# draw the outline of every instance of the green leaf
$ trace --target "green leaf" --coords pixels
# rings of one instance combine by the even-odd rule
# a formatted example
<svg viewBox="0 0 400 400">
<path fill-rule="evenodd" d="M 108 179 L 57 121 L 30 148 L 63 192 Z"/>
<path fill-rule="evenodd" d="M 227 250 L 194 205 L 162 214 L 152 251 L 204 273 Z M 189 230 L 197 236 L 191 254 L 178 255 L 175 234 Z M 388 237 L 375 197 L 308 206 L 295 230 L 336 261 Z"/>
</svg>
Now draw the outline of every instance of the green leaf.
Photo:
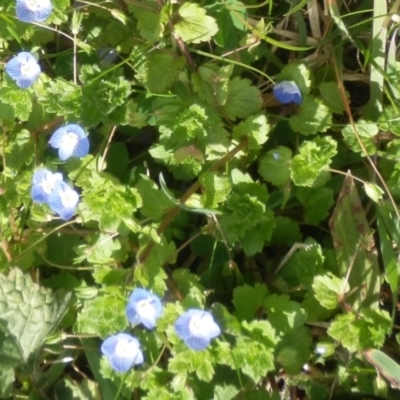
<svg viewBox="0 0 400 400">
<path fill-rule="evenodd" d="M 30 355 L 42 345 L 48 336 L 59 324 L 67 310 L 71 295 L 60 292 L 56 294 L 51 291 L 40 287 L 33 282 L 29 274 L 24 274 L 17 268 L 11 270 L 8 276 L 0 275 L 0 313 L 1 319 L 5 321 L 7 325 L 7 329 L 13 336 L 18 344 L 22 357 L 26 361 Z"/>
<path fill-rule="evenodd" d="M 67 20 L 67 15 L 66 10 L 70 7 L 70 3 L 69 0 L 52 0 L 52 4 L 53 8 L 52 12 L 49 17 L 46 21 L 48 23 L 54 23 L 55 25 L 59 25 Z"/>
<path fill-rule="evenodd" d="M 306 141 L 302 143 L 299 150 L 299 154 L 294 157 L 290 166 L 291 176 L 295 184 L 299 186 L 312 186 L 316 181 L 323 169 L 328 168 L 332 157 L 336 154 L 337 142 L 328 136 L 322 138 L 318 137 L 312 141 Z"/>
<path fill-rule="evenodd" d="M 238 319 L 243 320 L 253 320 L 258 310 L 262 307 L 266 297 L 268 294 L 268 290 L 266 286 L 261 284 L 257 284 L 253 287 L 248 285 L 240 286 L 234 289 L 233 296 L 233 304 L 235 307 L 235 315 Z"/>
<path fill-rule="evenodd" d="M 384 353 L 376 349 L 371 349 L 364 352 L 365 357 L 379 372 L 383 376 L 396 388 L 400 390 L 400 366 L 391 358 Z"/>
<path fill-rule="evenodd" d="M 175 379 L 179 377 L 182 374 L 185 378 L 188 373 L 195 372 L 199 379 L 208 382 L 214 377 L 214 369 L 213 365 L 215 362 L 209 349 L 202 351 L 193 351 L 188 349 L 183 343 L 174 347 L 174 350 L 179 352 L 174 354 L 174 357 L 170 359 L 169 365 L 168 367 L 169 371 L 176 374 Z"/>
<path fill-rule="evenodd" d="M 350 267 L 351 271 L 348 282 L 352 293 L 346 297 L 346 302 L 352 306 L 357 308 L 361 303 L 365 306 L 378 307 L 379 291 L 380 285 L 379 281 L 380 269 L 378 263 L 377 254 L 373 250 L 375 246 L 373 234 L 368 222 L 352 176 L 348 175 L 345 179 L 334 211 L 330 223 L 330 228 L 339 269 L 339 275 L 343 277 L 347 275 Z"/>
<path fill-rule="evenodd" d="M 127 104 L 127 113 L 126 117 L 127 119 L 127 123 L 131 126 L 140 128 L 146 125 L 147 125 L 147 115 L 142 112 L 141 111 L 138 104 L 136 103 L 131 99 L 130 99 Z"/>
<path fill-rule="evenodd" d="M 44 84 L 38 84 L 33 86 L 34 90 L 40 104 L 42 104 L 46 112 L 50 113 L 54 113 L 59 116 L 63 116 L 67 118 L 78 118 L 81 110 L 81 97 L 82 99 L 81 87 L 70 82 L 68 82 L 60 78 L 56 78 L 45 82 Z"/>
<path fill-rule="evenodd" d="M 172 86 L 180 70 L 181 71 L 185 64 L 185 58 L 182 56 L 178 57 L 166 49 L 161 50 L 154 50 L 147 56 L 148 66 L 146 83 L 149 90 L 155 93 L 166 93 L 168 89 Z"/>
<path fill-rule="evenodd" d="M 15 379 L 14 369 L 23 362 L 23 357 L 17 340 L 8 330 L 6 321 L 0 319 L 0 394 L 1 398 L 6 398 L 10 397 Z"/>
<path fill-rule="evenodd" d="M 210 40 L 218 31 L 218 26 L 214 18 L 206 15 L 206 10 L 195 3 L 185 2 L 179 9 L 178 11 L 180 18 L 178 22 L 174 26 L 175 33 L 185 42 L 190 43 L 198 43 Z"/>
<path fill-rule="evenodd" d="M 126 301 L 124 295 L 118 287 L 110 287 L 107 292 L 101 292 L 95 299 L 91 300 L 85 301 L 82 309 L 78 315 L 75 327 L 77 333 L 86 334 L 94 334 L 104 338 L 117 332 L 121 332 L 127 327 L 128 323 L 126 319 L 125 312 Z"/>
<path fill-rule="evenodd" d="M 107 156 L 106 154 L 107 171 L 113 175 L 119 177 L 123 175 L 127 168 L 129 161 L 129 155 L 127 147 L 124 143 L 120 142 L 113 142 L 108 149 Z"/>
<path fill-rule="evenodd" d="M 10 105 L 0 101 L 0 118 L 1 120 L 14 121 L 15 117 L 15 115 L 14 108 Z"/>
<path fill-rule="evenodd" d="M 312 287 L 315 293 L 316 298 L 322 306 L 328 309 L 335 309 L 338 305 L 338 301 L 340 296 L 344 296 L 350 289 L 348 283 L 344 279 L 340 279 L 329 272 L 325 275 L 321 276 L 316 276 L 313 282 Z"/>
<path fill-rule="evenodd" d="M 275 332 L 268 321 L 253 321 L 248 324 L 245 320 L 242 324 L 244 330 L 249 337 L 239 336 L 235 345 L 232 350 L 232 356 L 228 362 L 231 367 L 237 369 L 239 365 L 241 370 L 255 382 L 257 382 L 270 371 L 275 368 L 274 363 L 273 351 L 276 340 Z"/>
<path fill-rule="evenodd" d="M 125 222 L 130 227 L 132 226 L 131 221 L 133 221 L 132 215 L 137 208 L 141 206 L 141 199 L 136 189 L 117 184 L 109 174 L 93 171 L 87 179 L 82 182 L 84 195 L 79 209 L 85 221 L 93 220 L 98 222 L 101 230 L 113 232 L 117 231 L 121 224 Z"/>
<path fill-rule="evenodd" d="M 270 239 L 274 225 L 274 216 L 271 210 L 265 208 L 265 202 L 267 195 L 265 187 L 259 184 L 253 183 L 242 183 L 236 185 L 227 202 L 227 211 L 221 218 L 220 222 L 227 241 L 233 244 L 236 240 L 240 240 L 247 255 L 249 256 L 261 251 L 265 241 Z"/>
<path fill-rule="evenodd" d="M 14 178 L 24 165 L 28 165 L 32 162 L 34 155 L 34 144 L 30 132 L 26 130 L 21 130 L 10 139 L 6 145 L 4 157 L 5 155 L 4 175 Z M 1 148 L 0 152 L 2 152 Z"/>
<path fill-rule="evenodd" d="M 261 250 L 266 240 L 270 239 L 275 224 L 274 220 L 274 216 L 271 210 L 267 209 L 261 199 L 255 196 L 251 196 L 251 193 L 241 194 L 233 192 L 230 196 L 227 202 L 227 211 L 221 218 L 221 226 L 227 241 L 232 244 L 239 239 L 248 257 L 255 254 Z M 262 188 L 262 185 L 252 184 L 245 185 L 249 190 L 254 189 Z"/>
<path fill-rule="evenodd" d="M 302 303 L 302 308 L 306 311 L 307 315 L 307 321 L 312 322 L 318 322 L 328 320 L 332 315 L 332 311 L 328 311 L 326 308 L 322 307 L 321 303 L 309 292 L 308 292 L 305 297 L 304 301 Z"/>
<path fill-rule="evenodd" d="M 341 96 L 338 86 L 337 82 L 324 82 L 319 85 L 319 90 L 322 99 L 325 105 L 328 106 L 332 113 L 341 114 L 345 111 L 345 108 Z M 346 92 L 347 96 L 348 98 L 348 94 Z"/>
<path fill-rule="evenodd" d="M 155 220 L 160 220 L 169 208 L 175 204 L 167 197 L 163 191 L 158 188 L 156 184 L 151 181 L 147 178 L 143 178 L 137 183 L 136 187 L 143 201 L 143 205 L 141 211 L 145 217 L 151 218 Z"/>
<path fill-rule="evenodd" d="M 278 146 L 277 148 L 269 151 L 261 158 L 258 173 L 267 181 L 278 187 L 286 185 L 290 179 L 290 163 L 292 156 L 292 152 L 289 148 L 282 146 Z"/>
<path fill-rule="evenodd" d="M 116 261 L 117 257 L 116 255 L 117 251 L 121 249 L 121 243 L 117 240 L 113 240 L 114 235 L 103 233 L 97 233 L 90 236 L 88 241 L 88 245 L 82 246 L 84 253 L 87 258 L 88 262 L 92 264 L 111 264 Z"/>
<path fill-rule="evenodd" d="M 277 245 L 281 245 L 290 246 L 294 243 L 301 242 L 303 237 L 300 231 L 300 228 L 297 222 L 290 218 L 279 215 L 275 217 L 275 225 L 270 242 Z"/>
<path fill-rule="evenodd" d="M 127 99 L 131 92 L 131 84 L 124 77 L 120 69 L 115 70 L 107 74 L 107 79 L 99 79 L 102 73 L 98 66 L 85 65 L 81 67 L 80 79 L 83 83 L 82 88 L 82 95 L 80 101 L 80 118 L 85 126 L 94 126 L 103 121 L 112 124 L 127 124 Z"/>
<path fill-rule="evenodd" d="M 251 149 L 256 150 L 260 149 L 263 144 L 267 141 L 269 130 L 270 132 L 270 127 L 265 116 L 266 115 L 254 115 L 249 117 L 244 121 L 238 124 L 233 130 L 233 138 L 238 139 L 244 137 L 248 138 L 248 148 Z"/>
<path fill-rule="evenodd" d="M 365 350 L 371 347 L 381 347 L 390 328 L 391 324 L 391 320 L 387 312 L 382 310 L 363 309 L 360 316 L 358 317 L 353 313 L 342 314 L 337 316 L 329 328 L 328 333 L 333 339 L 340 341 L 345 348 L 352 352 Z"/>
<path fill-rule="evenodd" d="M 365 182 L 364 184 L 364 188 L 366 193 L 368 197 L 376 203 L 379 203 L 379 200 L 382 200 L 384 193 L 383 189 L 382 189 L 377 185 L 373 183 L 369 182 Z"/>
<path fill-rule="evenodd" d="M 379 133 L 379 129 L 377 123 L 370 122 L 363 120 L 359 120 L 356 125 L 356 129 L 361 140 L 368 154 L 372 155 L 376 153 L 377 149 L 375 140 L 375 136 Z M 351 124 L 347 124 L 342 130 L 343 139 L 353 152 L 360 152 L 364 156 L 364 152 L 362 149 L 354 132 L 354 130 Z"/>
<path fill-rule="evenodd" d="M 286 373 L 295 375 L 298 374 L 303 366 L 309 359 L 311 351 L 312 338 L 308 328 L 301 326 L 296 330 L 286 334 L 283 337 L 278 343 L 275 350 L 276 361 L 281 364 Z"/>
<path fill-rule="evenodd" d="M 0 90 L 0 94 L 1 102 L 8 105 L 12 107 L 15 117 L 20 119 L 22 121 L 27 121 L 32 110 L 32 105 L 31 94 L 28 90 L 23 90 L 15 86 L 4 86 Z M 10 114 L 8 111 L 8 117 Z"/>
<path fill-rule="evenodd" d="M 190 273 L 187 269 L 178 269 L 173 272 L 174 283 L 175 282 L 177 290 L 184 296 L 184 300 L 182 302 L 182 306 L 186 308 L 204 308 L 205 299 L 204 288 L 199 284 L 199 280 L 200 280 L 198 276 Z"/>
<path fill-rule="evenodd" d="M 176 248 L 174 242 L 168 242 L 164 237 L 160 242 L 154 244 L 152 249 L 144 264 L 140 265 L 135 268 L 135 280 L 139 282 L 144 287 L 148 287 L 152 288 L 154 292 L 161 294 L 165 292 L 167 275 L 164 268 L 166 264 L 174 262 L 176 255 Z M 145 242 L 143 239 L 143 245 L 147 243 L 147 237 Z"/>
<path fill-rule="evenodd" d="M 378 217 L 377 224 L 379 236 L 380 247 L 386 279 L 390 286 L 392 294 L 392 316 L 394 317 L 396 311 L 397 291 L 399 275 L 398 270 L 398 263 L 393 244 L 391 238 L 393 237 L 396 244 L 398 237 L 395 231 L 398 231 L 397 225 L 398 221 L 396 218 L 392 218 L 392 211 L 391 213 L 392 206 L 387 207 L 387 203 L 383 202 L 382 203 L 378 210 Z"/>
<path fill-rule="evenodd" d="M 228 118 L 234 121 L 237 117 L 242 118 L 246 118 L 251 114 L 255 113 L 261 109 L 262 103 L 261 94 L 258 88 L 251 85 L 251 81 L 247 79 L 242 79 L 239 77 L 235 77 L 229 82 L 228 89 L 228 97 L 225 104 L 222 108 L 222 113 Z"/>
<path fill-rule="evenodd" d="M 246 28 L 236 15 L 225 7 L 225 3 L 220 7 L 216 7 L 211 10 L 217 21 L 219 29 L 213 39 L 217 46 L 227 49 L 233 49 L 239 47 L 240 34 L 240 30 L 245 32 Z M 235 3 L 238 5 L 236 13 L 245 21 L 247 20 L 246 9 L 242 3 L 235 0 L 229 0 L 229 3 Z"/>
<path fill-rule="evenodd" d="M 299 88 L 301 92 L 303 97 L 304 97 L 310 93 L 311 82 L 309 69 L 304 64 L 295 62 L 284 66 L 284 67 L 278 76 L 278 81 L 294 81 Z"/>
<path fill-rule="evenodd" d="M 199 176 L 199 181 L 203 189 L 202 198 L 204 208 L 216 208 L 218 204 L 225 201 L 231 191 L 231 183 L 228 177 L 219 176 L 213 172 L 205 172 Z"/>
<path fill-rule="evenodd" d="M 259 223 L 254 227 L 247 232 L 247 234 L 240 238 L 240 242 L 246 255 L 246 256 L 250 257 L 256 254 L 261 252 L 265 244 L 271 237 L 275 224 L 274 214 L 272 210 L 266 209 Z"/>
<path fill-rule="evenodd" d="M 106 377 L 106 375 L 103 371 L 101 363 L 101 354 L 99 350 L 100 344 L 98 339 L 90 338 L 82 336 L 80 340 L 81 340 L 84 352 L 91 370 L 93 374 L 95 382 L 98 384 L 99 390 L 104 398 L 113 399 L 117 396 L 118 392 L 119 383 L 120 382 L 116 383 L 114 378 L 111 382 L 110 377 Z"/>
<path fill-rule="evenodd" d="M 307 224 L 313 225 L 317 225 L 328 217 L 330 208 L 334 205 L 333 194 L 333 190 L 329 188 L 325 187 L 321 188 L 316 188 L 298 187 L 296 190 L 296 196 L 305 209 L 304 219 Z"/>
<path fill-rule="evenodd" d="M 165 19 L 164 7 L 161 12 L 155 7 L 156 3 L 153 1 L 142 1 L 138 6 L 128 3 L 128 7 L 133 10 L 134 15 L 138 22 L 137 26 L 142 37 L 144 39 L 150 42 L 155 42 L 159 41 L 164 31 L 164 25 Z"/>
<path fill-rule="evenodd" d="M 199 67 L 197 71 L 192 74 L 191 79 L 195 92 L 198 93 L 199 97 L 204 100 L 209 104 L 213 106 L 221 106 L 225 104 L 228 97 L 229 79 L 233 70 L 233 65 L 221 66 L 213 64 L 207 64 Z"/>
<path fill-rule="evenodd" d="M 322 274 L 323 272 L 324 257 L 321 246 L 316 243 L 314 239 L 308 238 L 305 242 L 298 247 L 298 249 L 283 266 L 280 273 L 282 276 L 291 287 L 296 287 L 301 286 L 311 291 L 312 283 L 315 275 Z"/>
<path fill-rule="evenodd" d="M 379 117 L 379 127 L 380 131 L 392 133 L 397 136 L 400 136 L 400 129 L 399 118 L 398 113 L 396 108 L 390 105 L 386 105 L 383 109 L 382 113 Z"/>
<path fill-rule="evenodd" d="M 295 330 L 302 326 L 306 320 L 307 315 L 298 303 L 290 300 L 289 296 L 285 295 L 278 295 L 274 294 L 265 298 L 263 305 L 264 305 L 268 320 L 271 324 L 278 334 L 286 333 L 292 330 Z"/>
<path fill-rule="evenodd" d="M 289 124 L 294 131 L 306 135 L 312 135 L 320 132 L 324 132 L 332 126 L 332 115 L 329 109 L 319 100 L 311 96 L 308 96 L 304 98 L 298 110 L 297 114 L 291 116 L 289 120 Z"/>
</svg>

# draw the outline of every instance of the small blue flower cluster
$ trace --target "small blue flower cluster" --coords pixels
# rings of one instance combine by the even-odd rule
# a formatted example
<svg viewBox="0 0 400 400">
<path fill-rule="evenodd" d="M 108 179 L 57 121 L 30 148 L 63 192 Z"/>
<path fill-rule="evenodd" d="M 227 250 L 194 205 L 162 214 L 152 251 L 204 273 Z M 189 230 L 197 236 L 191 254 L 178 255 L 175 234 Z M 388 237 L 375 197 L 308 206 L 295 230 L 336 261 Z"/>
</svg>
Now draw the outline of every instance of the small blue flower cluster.
<svg viewBox="0 0 400 400">
<path fill-rule="evenodd" d="M 190 349 L 200 351 L 209 346 L 211 339 L 220 335 L 220 328 L 214 321 L 212 316 L 209 312 L 198 309 L 189 309 L 175 321 L 174 327 L 176 333 Z M 134 365 L 141 364 L 144 360 L 139 341 L 134 337 L 125 333 L 119 333 L 109 337 L 102 342 L 101 350 L 103 355 L 107 357 L 112 368 L 118 372 L 126 372 Z M 163 309 L 160 298 L 147 290 L 139 288 L 133 291 L 129 298 L 126 308 L 126 313 L 128 321 L 135 325 L 142 323 L 148 329 L 154 329 L 158 319 L 162 315 Z"/>
<path fill-rule="evenodd" d="M 20 52 L 12 59 L 6 63 L 5 68 L 6 72 L 16 83 L 20 88 L 27 89 L 33 84 L 41 73 L 41 69 L 35 57 L 30 52 Z M 52 5 L 50 0 L 16 0 L 16 13 L 17 17 L 20 21 L 29 23 L 36 22 L 42 22 L 52 13 Z"/>
<path fill-rule="evenodd" d="M 31 192 L 31 196 L 34 202 L 48 204 L 52 211 L 59 215 L 64 220 L 69 220 L 75 213 L 79 198 L 79 194 L 63 181 L 62 173 L 54 173 L 46 169 L 39 169 L 34 173 L 33 178 Z M 59 158 L 64 161 L 73 156 L 80 158 L 86 156 L 89 150 L 89 141 L 85 132 L 79 125 L 70 124 L 56 130 L 50 139 L 49 144 L 54 148 L 58 149 Z"/>
</svg>

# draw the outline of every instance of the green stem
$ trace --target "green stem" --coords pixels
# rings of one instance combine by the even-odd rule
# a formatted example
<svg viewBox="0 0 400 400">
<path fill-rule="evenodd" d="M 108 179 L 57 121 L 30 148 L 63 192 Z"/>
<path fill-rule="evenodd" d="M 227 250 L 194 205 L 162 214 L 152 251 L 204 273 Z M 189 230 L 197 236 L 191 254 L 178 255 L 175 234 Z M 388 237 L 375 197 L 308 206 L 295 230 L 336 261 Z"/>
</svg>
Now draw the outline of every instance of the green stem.
<svg viewBox="0 0 400 400">
<path fill-rule="evenodd" d="M 122 388 L 123 385 L 126 379 L 128 374 L 126 373 L 125 373 L 120 385 L 117 393 L 115 397 L 114 396 L 114 400 L 117 400 L 121 392 Z"/>
</svg>

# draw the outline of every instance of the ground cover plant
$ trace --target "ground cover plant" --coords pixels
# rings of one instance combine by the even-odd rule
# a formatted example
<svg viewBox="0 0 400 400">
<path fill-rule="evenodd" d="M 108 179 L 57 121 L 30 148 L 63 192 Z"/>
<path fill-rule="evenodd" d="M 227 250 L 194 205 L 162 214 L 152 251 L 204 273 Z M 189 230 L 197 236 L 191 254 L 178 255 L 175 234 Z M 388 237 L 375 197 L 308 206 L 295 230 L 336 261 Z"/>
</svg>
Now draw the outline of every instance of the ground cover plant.
<svg viewBox="0 0 400 400">
<path fill-rule="evenodd" d="M 0 399 L 221 399 L 397 399 L 400 395 L 400 344 L 398 307 L 400 224 L 400 161 L 399 86 L 397 52 L 400 1 L 370 0 L 205 1 L 131 0 L 2 0 L 0 6 L 0 153 L 1 157 L 0 212 Z"/>
</svg>

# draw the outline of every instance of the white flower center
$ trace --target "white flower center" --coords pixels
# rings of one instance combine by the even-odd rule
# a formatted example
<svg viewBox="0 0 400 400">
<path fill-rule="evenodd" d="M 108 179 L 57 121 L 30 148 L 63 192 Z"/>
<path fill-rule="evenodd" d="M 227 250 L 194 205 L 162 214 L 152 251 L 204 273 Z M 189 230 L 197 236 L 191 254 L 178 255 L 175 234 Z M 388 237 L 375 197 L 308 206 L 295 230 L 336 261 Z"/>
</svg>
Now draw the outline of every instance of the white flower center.
<svg viewBox="0 0 400 400">
<path fill-rule="evenodd" d="M 40 185 L 45 193 L 48 194 L 49 194 L 53 191 L 55 182 L 57 179 L 57 174 L 46 174 L 45 178 L 40 182 Z"/>
<path fill-rule="evenodd" d="M 119 340 L 116 345 L 115 350 L 115 354 L 119 357 L 127 357 L 127 354 L 136 352 L 136 347 L 134 342 L 130 342 L 126 340 Z"/>
<path fill-rule="evenodd" d="M 202 336 L 204 331 L 204 323 L 202 320 L 202 316 L 195 316 L 191 318 L 189 325 L 189 330 L 193 335 L 198 336 Z"/>
<path fill-rule="evenodd" d="M 54 180 L 48 179 L 46 180 L 44 180 L 41 184 L 41 186 L 43 190 L 46 194 L 50 194 L 52 191 L 54 187 Z"/>
<path fill-rule="evenodd" d="M 149 299 L 145 299 L 141 300 L 137 303 L 137 313 L 143 315 L 154 314 L 154 310 L 153 301 L 150 297 Z"/>
<path fill-rule="evenodd" d="M 76 146 L 79 140 L 79 138 L 77 134 L 73 132 L 67 132 L 64 136 L 62 140 L 62 146 L 66 146 L 66 147 L 74 149 Z"/>
<path fill-rule="evenodd" d="M 37 11 L 41 9 L 41 1 L 39 0 L 26 0 L 25 3 L 26 7 L 31 11 Z"/>
<path fill-rule="evenodd" d="M 60 194 L 61 201 L 64 207 L 67 208 L 74 208 L 77 202 L 76 193 L 71 190 L 72 191 L 66 191 Z"/>
<path fill-rule="evenodd" d="M 29 76 L 31 74 L 32 70 L 32 66 L 30 62 L 28 61 L 23 63 L 22 62 L 20 69 L 21 74 L 25 76 Z"/>
</svg>

